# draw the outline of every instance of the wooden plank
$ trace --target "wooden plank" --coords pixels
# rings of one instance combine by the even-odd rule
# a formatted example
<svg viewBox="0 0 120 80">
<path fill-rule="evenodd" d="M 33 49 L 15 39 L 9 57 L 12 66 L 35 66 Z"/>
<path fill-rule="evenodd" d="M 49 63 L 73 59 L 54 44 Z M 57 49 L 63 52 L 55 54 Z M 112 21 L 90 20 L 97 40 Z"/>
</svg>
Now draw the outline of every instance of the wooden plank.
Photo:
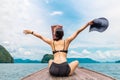
<svg viewBox="0 0 120 80">
<path fill-rule="evenodd" d="M 81 71 L 86 73 L 87 74 L 88 74 L 92 77 L 96 78 L 96 80 L 102 80 L 100 79 L 105 80 L 109 80 L 113 79 L 112 77 L 105 75 L 101 73 L 97 72 L 87 69 L 83 68 L 83 70 L 81 67 Z M 116 79 L 114 79 L 114 80 L 115 80 Z"/>
<path fill-rule="evenodd" d="M 49 68 L 45 68 L 39 71 L 27 76 L 20 80 L 115 80 L 115 79 L 111 77 L 97 72 L 84 68 L 80 68 L 78 67 L 75 71 L 75 72 L 72 76 L 66 77 L 55 77 L 50 75 L 48 69 Z"/>
</svg>

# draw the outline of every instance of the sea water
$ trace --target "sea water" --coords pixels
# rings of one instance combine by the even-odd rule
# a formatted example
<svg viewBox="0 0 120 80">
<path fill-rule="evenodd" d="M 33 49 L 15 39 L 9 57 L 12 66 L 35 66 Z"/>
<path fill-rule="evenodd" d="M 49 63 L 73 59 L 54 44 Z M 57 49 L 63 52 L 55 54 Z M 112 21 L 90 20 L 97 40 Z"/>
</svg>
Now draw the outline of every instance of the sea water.
<svg viewBox="0 0 120 80">
<path fill-rule="evenodd" d="M 34 64 L 35 63 L 29 64 L 28 63 L 24 64 L 17 63 L 15 64 L 0 64 L 0 80 L 20 80 L 24 77 L 28 75 L 44 68 L 48 66 L 48 64 L 38 64 L 40 63 Z M 111 76 L 117 80 L 120 80 L 120 64 L 116 63 L 82 63 L 78 66 L 83 67 L 84 67 L 98 72 L 103 73 L 107 75 Z"/>
</svg>

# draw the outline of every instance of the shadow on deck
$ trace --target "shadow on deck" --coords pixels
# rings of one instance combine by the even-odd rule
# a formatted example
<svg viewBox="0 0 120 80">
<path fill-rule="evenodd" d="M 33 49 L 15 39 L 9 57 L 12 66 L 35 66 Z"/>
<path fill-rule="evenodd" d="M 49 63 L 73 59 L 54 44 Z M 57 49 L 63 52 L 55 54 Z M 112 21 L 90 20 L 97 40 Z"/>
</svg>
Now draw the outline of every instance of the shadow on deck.
<svg viewBox="0 0 120 80">
<path fill-rule="evenodd" d="M 111 77 L 97 72 L 84 68 L 80 67 L 82 68 L 78 67 L 75 71 L 75 72 L 72 76 L 66 77 L 54 77 L 49 74 L 48 68 L 45 68 L 39 71 L 27 76 L 20 80 L 117 80 Z"/>
</svg>

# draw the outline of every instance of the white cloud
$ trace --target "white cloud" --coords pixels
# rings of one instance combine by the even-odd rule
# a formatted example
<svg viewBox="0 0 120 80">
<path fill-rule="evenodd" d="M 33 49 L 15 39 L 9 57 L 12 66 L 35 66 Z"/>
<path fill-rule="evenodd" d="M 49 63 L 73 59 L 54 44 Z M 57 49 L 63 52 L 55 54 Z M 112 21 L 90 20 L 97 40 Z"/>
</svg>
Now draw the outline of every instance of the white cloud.
<svg viewBox="0 0 120 80">
<path fill-rule="evenodd" d="M 95 18 L 104 17 L 106 17 L 109 21 L 109 25 L 108 29 L 104 32 L 102 33 L 96 32 L 92 32 L 88 33 L 88 30 L 84 31 L 82 35 L 81 33 L 81 37 L 79 37 L 79 41 L 84 42 L 84 46 L 90 46 L 91 48 L 92 44 L 94 47 L 95 45 L 98 46 L 103 47 L 101 46 L 108 47 L 120 47 L 120 35 L 118 35 L 120 30 L 120 26 L 119 28 L 120 22 L 119 24 L 120 18 L 119 16 L 120 12 L 120 8 L 119 10 L 120 6 L 120 1 L 118 0 L 114 1 L 116 0 L 105 0 L 107 1 L 103 0 L 97 1 L 93 0 L 87 1 L 89 0 L 82 0 L 78 1 L 76 0 L 76 1 L 72 0 L 72 2 L 74 6 L 73 6 L 76 10 L 78 13 L 79 14 L 83 14 L 80 16 L 84 15 L 84 17 L 82 18 L 85 18 L 80 20 L 83 20 L 83 23 L 87 23 L 86 22 L 91 20 Z M 77 1 L 77 3 L 75 2 Z"/>
<path fill-rule="evenodd" d="M 69 57 L 72 58 L 70 57 L 74 58 L 78 57 L 82 57 L 83 55 L 76 51 L 70 50 L 72 51 L 69 51 L 68 57 Z"/>
<path fill-rule="evenodd" d="M 103 51 L 105 52 L 101 51 L 96 51 L 96 54 L 93 55 L 94 59 L 101 61 L 112 61 L 119 60 L 120 55 L 120 51 L 119 50 L 115 51 L 117 50 L 113 50 L 109 51 Z"/>
<path fill-rule="evenodd" d="M 90 58 L 94 60 L 104 62 L 109 61 L 107 62 L 119 60 L 120 56 L 120 50 L 110 50 L 104 51 L 98 50 L 95 52 L 91 52 L 90 50 L 84 49 L 83 51 L 79 52 L 71 50 L 68 55 L 68 57 L 73 58 Z"/>
<path fill-rule="evenodd" d="M 1 44 L 6 47 L 9 52 L 10 52 L 13 57 L 21 58 L 30 58 L 28 57 L 24 56 L 24 52 L 26 54 L 37 52 L 39 52 L 38 50 L 34 49 L 31 51 L 27 49 L 27 47 L 34 46 L 38 46 L 46 47 L 46 45 L 39 39 L 37 39 L 30 35 L 24 35 L 23 32 L 24 29 L 30 29 L 42 34 L 43 35 L 45 35 L 47 37 L 52 38 L 49 36 L 50 32 L 50 27 L 47 27 L 49 24 L 50 23 L 46 24 L 47 19 L 48 20 L 46 15 L 48 12 L 47 13 L 43 6 L 40 5 L 38 6 L 33 3 L 29 0 L 22 0 L 24 1 L 18 0 L 1 0 L 0 3 L 0 35 L 0 44 Z M 33 59 L 40 59 L 37 57 L 29 57 Z M 44 33 L 44 32 L 48 32 L 49 33 Z M 46 14 L 44 14 L 45 12 Z M 32 56 L 34 56 L 33 54 Z M 46 16 L 43 16 L 44 15 Z M 27 50 L 27 53 L 26 52 Z"/>
<path fill-rule="evenodd" d="M 54 12 L 50 13 L 51 16 L 60 15 L 64 14 L 63 13 L 62 11 L 52 11 Z"/>
<path fill-rule="evenodd" d="M 43 42 L 41 40 L 34 37 L 30 35 L 25 35 L 22 33 L 24 29 L 31 29 L 49 38 L 51 38 L 51 30 L 49 25 L 52 23 L 51 16 L 62 15 L 64 14 L 64 12 L 57 10 L 59 11 L 54 11 L 50 13 L 49 14 L 50 9 L 49 11 L 50 8 L 46 9 L 46 7 L 44 7 L 44 5 L 37 5 L 31 1 L 35 1 L 33 0 L 0 0 L 0 44 L 4 45 L 10 52 L 15 58 L 22 58 L 37 59 L 41 59 L 43 55 L 47 53 L 51 53 L 50 50 L 50 48 Z M 108 47 L 115 48 L 115 47 L 119 48 L 120 46 L 120 37 L 119 33 L 120 29 L 119 25 L 120 17 L 119 19 L 120 9 L 120 4 L 119 6 L 120 1 L 110 0 L 102 0 L 98 1 L 92 0 L 90 1 L 86 0 L 78 1 L 70 0 L 72 1 L 71 3 L 74 8 L 72 9 L 76 9 L 76 12 L 78 12 L 78 15 L 81 14 L 83 15 L 84 19 L 79 20 L 84 23 L 94 18 L 100 17 L 103 16 L 107 18 L 110 22 L 110 25 L 108 29 L 104 32 L 103 33 L 93 32 L 88 33 L 88 30 L 85 31 L 80 34 L 77 39 L 76 42 L 73 42 L 71 48 L 84 47 Z M 70 51 L 70 56 L 68 53 L 68 57 L 88 57 L 93 58 L 99 60 L 103 60 L 103 59 L 107 60 L 111 59 L 112 60 L 116 59 L 120 57 L 119 53 L 120 51 L 105 51 L 107 52 L 99 51 L 95 52 L 94 55 L 93 55 L 91 51 L 86 50 L 88 49 L 84 49 L 81 53 L 73 51 Z M 45 0 L 47 4 L 53 1 L 54 0 Z M 83 23 L 79 23 L 75 25 L 78 25 Z M 41 4 L 42 4 L 42 1 L 38 3 Z M 24 53 L 27 54 L 29 55 L 24 55 Z M 98 55 L 100 56 L 102 57 L 98 57 Z M 74 21 L 73 24 L 74 26 Z"/>
<path fill-rule="evenodd" d="M 102 62 L 107 61 L 114 61 L 119 60 L 120 56 L 120 50 L 110 50 L 108 51 L 97 51 L 93 54 L 95 55 L 90 56 L 92 57 L 96 60 L 100 61 L 104 61 Z"/>
<path fill-rule="evenodd" d="M 54 1 L 55 0 L 44 0 L 46 4 L 48 4 Z"/>
<path fill-rule="evenodd" d="M 26 51 L 25 53 L 24 51 L 24 55 L 31 55 L 31 52 L 30 51 Z"/>
<path fill-rule="evenodd" d="M 81 52 L 79 52 L 72 50 L 69 51 L 68 56 L 68 57 L 72 58 L 70 57 L 75 58 L 90 58 L 89 55 L 91 55 L 91 52 L 86 49 L 85 49 Z"/>
<path fill-rule="evenodd" d="M 50 0 L 45 0 L 45 3 L 48 4 L 49 4 Z"/>
<path fill-rule="evenodd" d="M 91 54 L 91 52 L 90 52 L 86 49 L 85 48 L 82 52 L 82 54 L 87 55 Z"/>
<path fill-rule="evenodd" d="M 9 46 L 10 42 L 8 41 L 4 41 L 0 44 L 6 45 L 4 46 Z"/>
</svg>

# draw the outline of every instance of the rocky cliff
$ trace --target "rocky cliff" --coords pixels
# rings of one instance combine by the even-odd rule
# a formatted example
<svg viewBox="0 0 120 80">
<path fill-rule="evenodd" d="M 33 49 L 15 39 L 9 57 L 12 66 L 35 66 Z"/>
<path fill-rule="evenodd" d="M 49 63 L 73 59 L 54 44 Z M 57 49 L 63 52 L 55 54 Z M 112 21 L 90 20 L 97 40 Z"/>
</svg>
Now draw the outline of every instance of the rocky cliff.
<svg viewBox="0 0 120 80">
<path fill-rule="evenodd" d="M 51 59 L 53 59 L 53 55 L 51 54 L 45 54 L 42 59 L 41 62 L 42 63 L 49 63 L 47 62 Z"/>
<path fill-rule="evenodd" d="M 14 62 L 13 58 L 7 50 L 1 45 L 0 46 L 0 63 L 13 63 Z"/>
</svg>

